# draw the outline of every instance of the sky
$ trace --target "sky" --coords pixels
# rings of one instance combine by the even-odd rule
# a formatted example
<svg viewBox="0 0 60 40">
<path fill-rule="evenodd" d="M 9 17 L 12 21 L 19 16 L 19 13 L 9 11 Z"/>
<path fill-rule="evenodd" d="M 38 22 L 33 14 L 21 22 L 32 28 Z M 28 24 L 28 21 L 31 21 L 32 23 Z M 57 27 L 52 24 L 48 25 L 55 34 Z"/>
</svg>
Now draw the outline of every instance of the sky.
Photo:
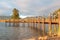
<svg viewBox="0 0 60 40">
<path fill-rule="evenodd" d="M 56 10 L 60 8 L 60 0 L 0 0 L 0 16 L 3 15 L 4 16 L 8 16 L 12 15 L 12 10 L 15 8 L 19 10 L 20 17 L 24 18 L 25 17 L 38 16 L 48 16 L 49 13 L 52 13 Z"/>
</svg>

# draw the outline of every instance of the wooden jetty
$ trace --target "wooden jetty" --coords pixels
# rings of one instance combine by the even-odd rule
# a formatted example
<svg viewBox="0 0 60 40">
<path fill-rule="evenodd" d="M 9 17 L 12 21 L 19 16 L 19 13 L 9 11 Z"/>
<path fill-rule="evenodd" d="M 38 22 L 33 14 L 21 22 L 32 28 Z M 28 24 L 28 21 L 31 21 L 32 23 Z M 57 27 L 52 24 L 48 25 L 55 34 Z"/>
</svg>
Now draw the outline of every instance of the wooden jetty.
<svg viewBox="0 0 60 40">
<path fill-rule="evenodd" d="M 51 35 L 51 26 L 52 24 L 59 24 L 60 25 L 60 22 L 59 19 L 52 19 L 49 17 L 45 19 L 45 18 L 40 19 L 40 18 L 34 19 L 31 20 L 31 19 L 7 19 L 7 20 L 0 20 L 0 22 L 5 22 L 5 23 L 42 23 L 43 34 L 44 34 L 44 29 L 45 29 L 44 27 L 46 26 L 44 24 L 49 24 L 49 35 Z M 60 27 L 60 26 L 59 26 Z M 38 28 L 38 27 L 37 28 Z"/>
<path fill-rule="evenodd" d="M 48 18 L 41 17 L 43 18 L 41 20 L 39 17 L 36 19 L 10 19 L 0 20 L 0 22 L 9 23 L 40 23 L 38 24 L 42 23 L 43 34 L 44 36 L 45 30 L 45 25 L 43 24 L 50 24 L 48 25 L 49 29 L 48 27 L 49 30 L 48 35 L 51 36 L 52 36 L 52 28 L 51 25 L 54 24 L 58 24 L 59 27 L 58 32 L 59 33 L 53 34 L 54 35 L 60 36 L 60 15 L 58 15 L 58 19 L 51 19 L 51 17 L 49 15 Z M 38 29 L 39 29 L 40 26 L 35 27 Z M 55 30 L 56 30 L 55 26 L 54 29 Z"/>
</svg>

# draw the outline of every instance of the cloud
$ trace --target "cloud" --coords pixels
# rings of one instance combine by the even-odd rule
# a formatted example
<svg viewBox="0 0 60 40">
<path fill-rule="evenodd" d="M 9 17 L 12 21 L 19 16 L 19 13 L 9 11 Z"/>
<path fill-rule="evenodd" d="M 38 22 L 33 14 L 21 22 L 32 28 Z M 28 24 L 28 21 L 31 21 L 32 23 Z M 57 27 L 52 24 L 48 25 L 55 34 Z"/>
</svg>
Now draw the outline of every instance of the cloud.
<svg viewBox="0 0 60 40">
<path fill-rule="evenodd" d="M 3 10 L 3 12 L 6 11 L 5 13 L 7 13 L 10 14 L 12 11 L 13 8 L 17 8 L 20 11 L 20 15 L 22 15 L 22 16 L 32 16 L 33 15 L 33 16 L 36 16 L 37 15 L 37 16 L 41 16 L 41 15 L 48 15 L 50 12 L 53 12 L 53 10 L 56 10 L 57 9 L 60 8 L 60 0 L 11 0 L 9 1 L 9 0 L 2 0 L 2 1 L 0 1 L 0 4 L 1 6 L 0 6 L 0 9 L 6 9 L 6 10 Z M 9 10 L 8 12 L 7 10 Z M 10 12 L 9 11 L 10 11 Z"/>
<path fill-rule="evenodd" d="M 5 2 L 0 2 L 0 4 L 3 8 L 7 9 L 12 8 L 11 4 L 10 6 L 9 3 Z"/>
<path fill-rule="evenodd" d="M 0 10 L 0 15 L 3 11 L 4 10 Z"/>
<path fill-rule="evenodd" d="M 60 8 L 59 2 L 60 3 L 60 0 L 53 0 L 53 1 L 52 0 L 48 0 L 48 1 L 46 0 L 46 1 L 42 0 L 42 2 L 41 3 L 42 3 L 42 5 L 41 4 L 39 5 L 36 2 L 36 5 L 33 4 L 31 7 L 31 9 L 29 10 L 34 11 L 34 13 L 35 15 L 46 15 L 54 11 L 52 11 L 57 9 Z M 50 2 L 45 4 L 44 2 Z M 37 7 L 36 5 L 38 5 Z M 44 2 L 43 1 L 44 1 Z M 47 5 L 48 4 L 48 5 Z M 34 6 L 33 5 L 34 5 Z M 40 5 L 41 5 L 41 6 Z M 33 6 L 33 7 L 32 6 Z"/>
<path fill-rule="evenodd" d="M 0 15 L 4 15 L 4 14 L 3 10 L 0 10 Z"/>
</svg>

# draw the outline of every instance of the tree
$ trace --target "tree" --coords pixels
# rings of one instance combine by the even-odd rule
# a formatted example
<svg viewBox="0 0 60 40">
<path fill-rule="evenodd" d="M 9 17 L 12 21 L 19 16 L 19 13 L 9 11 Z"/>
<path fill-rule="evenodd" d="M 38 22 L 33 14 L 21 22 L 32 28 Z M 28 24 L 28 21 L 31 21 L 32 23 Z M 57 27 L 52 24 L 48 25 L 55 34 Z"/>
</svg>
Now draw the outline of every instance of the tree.
<svg viewBox="0 0 60 40">
<path fill-rule="evenodd" d="M 53 13 L 53 18 L 56 18 L 57 19 L 59 14 L 57 13 L 60 12 L 60 9 L 59 9 L 57 10 Z"/>
<path fill-rule="evenodd" d="M 19 19 L 19 9 L 18 11 L 15 7 L 13 10 L 13 15 L 10 17 L 13 19 Z"/>
</svg>

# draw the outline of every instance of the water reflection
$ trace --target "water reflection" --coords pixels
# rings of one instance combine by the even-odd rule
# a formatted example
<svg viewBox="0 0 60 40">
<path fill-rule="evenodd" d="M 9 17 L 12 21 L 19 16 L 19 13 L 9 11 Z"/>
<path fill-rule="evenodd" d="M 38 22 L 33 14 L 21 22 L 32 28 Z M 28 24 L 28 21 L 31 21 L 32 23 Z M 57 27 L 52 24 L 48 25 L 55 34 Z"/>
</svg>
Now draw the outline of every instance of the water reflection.
<svg viewBox="0 0 60 40">
<path fill-rule="evenodd" d="M 31 38 L 36 38 L 37 40 L 38 37 L 43 35 L 42 32 L 42 24 L 36 24 L 36 22 L 33 26 L 30 22 L 28 26 L 28 23 L 13 23 L 15 24 L 11 23 L 12 24 L 6 23 L 7 24 L 3 23 L 0 23 L 0 40 L 23 40 Z M 45 24 L 45 31 L 47 35 L 48 29 L 48 24 Z M 38 28 L 40 29 L 38 31 L 37 27 Z M 52 27 L 54 27 L 53 24 Z M 35 28 L 33 28 L 34 25 Z M 56 26 L 58 29 L 57 25 Z M 38 25 L 39 25 L 40 26 L 38 26 Z M 44 32 L 44 34 L 45 34 L 45 33 Z"/>
<path fill-rule="evenodd" d="M 14 25 L 12 26 L 12 24 L 10 25 L 10 28 L 8 22 L 7 25 L 5 26 L 4 23 L 1 23 L 2 25 L 0 25 L 0 40 L 23 40 L 23 39 L 29 39 L 29 38 L 37 37 L 40 36 L 39 33 L 37 32 L 37 30 L 34 29 L 27 26 L 27 23 L 25 24 L 25 26 L 21 25 L 21 24 L 23 24 L 23 23 L 21 23 L 19 24 L 20 26 L 18 27 L 17 24 Z M 8 26 L 6 27 L 6 26 Z M 15 27 L 14 27 L 15 26 Z"/>
</svg>

